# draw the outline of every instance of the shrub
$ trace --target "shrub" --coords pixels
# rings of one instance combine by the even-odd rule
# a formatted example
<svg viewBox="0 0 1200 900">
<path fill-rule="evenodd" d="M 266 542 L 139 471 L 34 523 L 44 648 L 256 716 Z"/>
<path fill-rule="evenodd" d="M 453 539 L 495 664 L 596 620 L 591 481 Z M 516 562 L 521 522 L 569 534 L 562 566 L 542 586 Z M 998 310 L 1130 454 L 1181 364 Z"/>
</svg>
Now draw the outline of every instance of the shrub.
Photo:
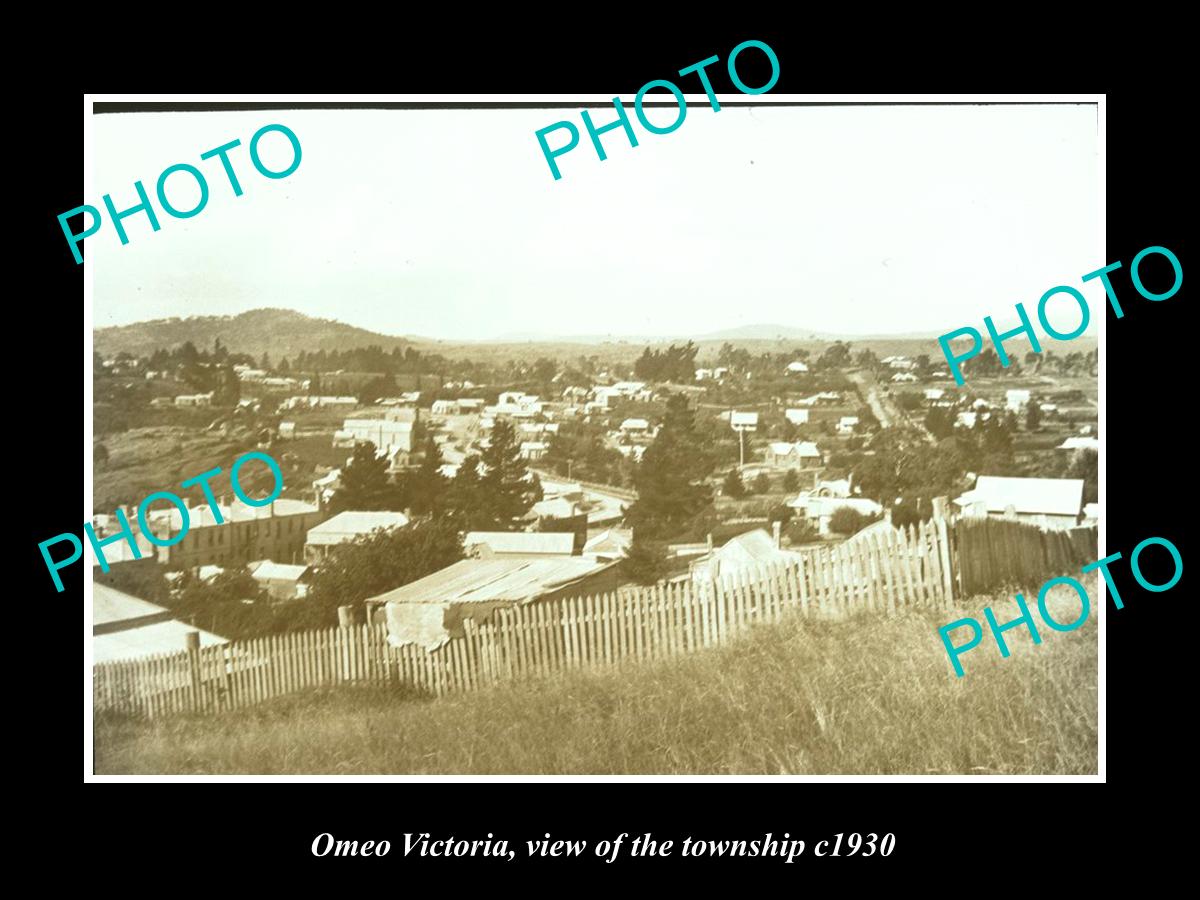
<svg viewBox="0 0 1200 900">
<path fill-rule="evenodd" d="M 874 522 L 879 520 L 880 516 L 876 515 L 867 515 L 859 512 L 851 507 L 844 506 L 836 509 L 830 519 L 830 529 L 836 533 L 848 536 L 856 533 Z"/>
</svg>

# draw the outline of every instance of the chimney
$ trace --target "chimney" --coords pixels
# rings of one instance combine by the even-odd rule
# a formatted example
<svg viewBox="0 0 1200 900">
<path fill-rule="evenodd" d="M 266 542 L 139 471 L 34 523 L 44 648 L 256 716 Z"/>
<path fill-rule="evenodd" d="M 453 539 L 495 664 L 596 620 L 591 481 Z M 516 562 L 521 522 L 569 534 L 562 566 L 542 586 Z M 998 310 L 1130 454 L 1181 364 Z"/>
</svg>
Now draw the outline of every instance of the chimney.
<svg viewBox="0 0 1200 900">
<path fill-rule="evenodd" d="M 773 537 L 773 542 L 776 549 L 780 549 L 781 543 L 781 531 L 782 521 L 777 520 L 772 523 Z"/>
</svg>

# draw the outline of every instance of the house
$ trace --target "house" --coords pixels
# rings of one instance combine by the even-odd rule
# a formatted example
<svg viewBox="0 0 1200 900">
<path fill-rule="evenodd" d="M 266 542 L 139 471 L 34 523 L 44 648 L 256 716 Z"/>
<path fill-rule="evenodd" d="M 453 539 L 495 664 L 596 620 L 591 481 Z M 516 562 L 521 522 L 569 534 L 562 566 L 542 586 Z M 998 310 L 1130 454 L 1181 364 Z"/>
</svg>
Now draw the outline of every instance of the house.
<svg viewBox="0 0 1200 900">
<path fill-rule="evenodd" d="M 924 397 L 927 401 L 934 402 L 942 400 L 946 393 L 944 389 L 938 388 L 930 388 L 924 390 Z"/>
<path fill-rule="evenodd" d="M 316 565 L 327 558 L 330 552 L 340 545 L 353 542 L 360 537 L 369 535 L 378 529 L 392 529 L 407 526 L 410 520 L 404 513 L 388 511 L 344 511 L 309 530 L 304 549 L 304 561 L 310 565 Z"/>
<path fill-rule="evenodd" d="M 312 486 L 319 506 L 323 507 L 332 497 L 335 492 L 341 487 L 341 469 L 335 468 L 326 473 L 312 482 Z"/>
<path fill-rule="evenodd" d="M 197 632 L 201 648 L 227 643 L 226 639 L 174 619 L 170 610 L 97 582 L 93 586 L 92 631 L 93 663 L 140 659 L 158 654 L 182 652 L 188 648 L 187 634 Z"/>
<path fill-rule="evenodd" d="M 459 407 L 457 401 L 451 400 L 438 400 L 433 402 L 431 409 L 432 415 L 453 415 L 458 413 Z"/>
<path fill-rule="evenodd" d="M 247 567 L 252 578 L 261 586 L 266 589 L 271 598 L 277 600 L 288 600 L 301 599 L 307 595 L 308 587 L 305 579 L 309 571 L 308 565 L 291 565 L 278 563 L 268 560 L 263 560 L 252 563 Z"/>
<path fill-rule="evenodd" d="M 786 374 L 791 374 L 806 373 L 810 370 L 804 362 L 796 360 L 789 363 L 786 368 Z"/>
<path fill-rule="evenodd" d="M 237 500 L 217 503 L 222 522 L 216 520 L 212 507 L 208 504 L 188 509 L 188 529 L 182 540 L 170 546 L 157 547 L 158 562 L 173 569 L 192 569 L 207 565 L 240 566 L 253 560 L 270 559 L 297 561 L 302 558 L 306 534 L 327 516 L 318 506 L 294 499 L 278 498 L 266 506 L 254 507 Z M 182 510 L 173 506 L 168 509 L 152 511 L 147 516 L 151 532 L 161 539 L 175 538 L 182 529 Z"/>
<path fill-rule="evenodd" d="M 521 459 L 531 461 L 537 460 L 543 457 L 549 448 L 549 444 L 541 441 L 527 441 L 521 443 L 519 452 Z"/>
<path fill-rule="evenodd" d="M 822 455 L 815 443 L 811 442 L 769 442 L 766 451 L 766 461 L 768 465 L 781 468 L 806 468 L 821 465 Z"/>
<path fill-rule="evenodd" d="M 860 423 L 859 417 L 855 416 L 845 416 L 840 418 L 837 428 L 838 433 L 844 435 L 852 434 L 856 428 Z"/>
<path fill-rule="evenodd" d="M 178 407 L 210 407 L 214 392 L 210 392 L 190 395 L 179 395 L 174 398 L 174 405 Z"/>
<path fill-rule="evenodd" d="M 391 453 L 395 448 L 407 453 L 413 452 L 413 439 L 414 421 L 394 418 L 365 418 L 353 417 L 344 420 L 343 429 L 338 433 L 344 443 L 347 435 L 355 442 L 372 442 L 380 452 Z"/>
<path fill-rule="evenodd" d="M 650 428 L 650 423 L 645 418 L 627 418 L 619 425 L 619 430 L 626 435 L 644 435 Z"/>
<path fill-rule="evenodd" d="M 632 543 L 632 530 L 611 528 L 599 533 L 588 539 L 583 548 L 582 555 L 602 562 L 619 560 L 625 556 Z"/>
<path fill-rule="evenodd" d="M 1089 526 L 1098 524 L 1100 512 L 1099 504 L 1095 502 L 1089 502 L 1084 505 L 1082 513 L 1083 517 L 1081 525 L 1085 526 Z"/>
<path fill-rule="evenodd" d="M 1091 451 L 1098 452 L 1100 447 L 1099 439 L 1092 437 L 1076 436 L 1066 437 L 1062 444 L 1058 445 L 1055 449 L 1062 450 L 1080 452 Z"/>
<path fill-rule="evenodd" d="M 560 519 L 571 518 L 579 514 L 580 502 L 561 496 L 550 499 L 545 499 L 534 504 L 530 512 L 531 517 L 536 517 L 540 519 Z"/>
<path fill-rule="evenodd" d="M 734 431 L 756 431 L 758 423 L 758 412 L 748 412 L 730 411 L 730 424 Z"/>
<path fill-rule="evenodd" d="M 811 494 L 816 497 L 847 498 L 851 496 L 852 476 L 845 479 L 822 480 L 818 482 Z"/>
<path fill-rule="evenodd" d="M 1006 391 L 1006 409 L 1010 411 L 1020 413 L 1030 401 L 1031 393 L 1029 390 L 1019 390 L 1011 389 Z"/>
<path fill-rule="evenodd" d="M 910 372 L 901 372 L 892 376 L 891 381 L 894 382 L 913 382 L 917 381 L 917 376 L 916 376 Z"/>
<path fill-rule="evenodd" d="M 849 508 L 863 515 L 872 516 L 882 514 L 883 508 L 880 504 L 867 498 L 857 497 L 818 496 L 813 494 L 801 495 L 789 502 L 788 506 L 803 512 L 806 518 L 816 523 L 819 533 L 823 536 L 831 535 L 830 523 L 833 515 L 838 509 Z"/>
<path fill-rule="evenodd" d="M 808 424 L 810 419 L 810 409 L 790 408 L 785 410 L 785 417 L 787 421 L 794 425 L 801 425 Z"/>
<path fill-rule="evenodd" d="M 135 532 L 134 537 L 140 556 L 135 556 L 134 551 L 127 540 L 121 540 L 105 545 L 102 550 L 106 564 L 110 571 L 104 573 L 94 552 L 92 576 L 94 582 L 109 584 L 114 578 L 112 570 L 119 567 L 122 574 L 134 570 L 148 570 L 157 565 L 157 549 L 141 532 Z M 98 536 L 103 537 L 117 533 L 121 526 L 114 516 L 98 515 L 93 517 L 93 529 Z M 137 520 L 130 516 L 131 525 Z"/>
<path fill-rule="evenodd" d="M 1071 528 L 1078 522 L 1083 503 L 1082 499 L 1084 484 L 1083 479 L 1071 479 L 979 476 L 974 488 L 952 501 L 961 508 L 964 517 L 999 517 L 1031 522 L 1050 528 Z"/>
<path fill-rule="evenodd" d="M 456 402 L 460 413 L 477 413 L 481 411 L 485 405 L 485 400 L 478 398 L 461 398 Z"/>
<path fill-rule="evenodd" d="M 366 600 L 369 622 L 386 621 L 389 643 L 395 646 L 414 644 L 434 651 L 451 639 L 465 635 L 463 621 L 469 618 L 476 627 L 488 622 L 501 610 L 560 599 L 599 594 L 615 590 L 617 585 L 615 564 L 578 556 L 536 559 L 513 557 L 463 560 L 430 575 Z"/>
<path fill-rule="evenodd" d="M 956 417 L 955 427 L 961 427 L 969 429 L 973 429 L 976 425 L 979 414 L 975 412 L 959 412 Z"/>
<path fill-rule="evenodd" d="M 463 545 L 468 554 L 477 558 L 508 557 L 527 557 L 540 558 L 573 555 L 575 539 L 573 532 L 470 532 L 464 537 Z"/>
<path fill-rule="evenodd" d="M 801 554 L 780 548 L 778 529 L 774 537 L 762 528 L 735 537 L 719 548 L 689 563 L 689 575 L 694 582 L 703 583 L 734 576 L 745 575 L 751 576 L 763 567 L 797 562 Z"/>
<path fill-rule="evenodd" d="M 281 439 L 291 439 L 295 437 L 296 433 L 296 423 L 293 421 L 280 421 L 278 428 L 278 437 Z"/>
</svg>

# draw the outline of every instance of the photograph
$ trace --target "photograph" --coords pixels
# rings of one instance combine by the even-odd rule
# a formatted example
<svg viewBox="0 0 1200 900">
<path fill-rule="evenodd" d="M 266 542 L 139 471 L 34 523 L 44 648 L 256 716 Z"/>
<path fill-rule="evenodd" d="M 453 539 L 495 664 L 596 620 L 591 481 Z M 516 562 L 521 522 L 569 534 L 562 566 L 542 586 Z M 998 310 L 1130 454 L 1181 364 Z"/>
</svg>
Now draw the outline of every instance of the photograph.
<svg viewBox="0 0 1200 900">
<path fill-rule="evenodd" d="M 86 189 L 79 208 L 59 218 L 66 261 L 83 259 L 91 347 L 84 421 L 91 523 L 40 547 L 51 592 L 72 566 L 91 567 L 88 734 L 94 776 L 656 776 L 1101 777 L 1101 688 L 1102 522 L 1104 328 L 1116 330 L 1106 292 L 1104 146 L 1099 103 L 1081 100 L 891 102 L 732 91 L 711 102 L 692 77 L 678 97 L 660 86 L 643 95 L 407 101 L 97 103 L 87 122 Z M 1142 261 L 1147 285 L 1170 284 L 1169 259 Z"/>
</svg>

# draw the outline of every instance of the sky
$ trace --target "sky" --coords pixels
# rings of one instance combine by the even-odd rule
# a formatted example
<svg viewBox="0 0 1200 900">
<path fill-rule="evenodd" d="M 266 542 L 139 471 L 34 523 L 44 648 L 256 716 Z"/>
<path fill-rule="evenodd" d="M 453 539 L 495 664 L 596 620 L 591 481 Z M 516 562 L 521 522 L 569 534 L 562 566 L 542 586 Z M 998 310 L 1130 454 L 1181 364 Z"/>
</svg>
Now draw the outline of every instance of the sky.
<svg viewBox="0 0 1200 900">
<path fill-rule="evenodd" d="M 133 183 L 140 178 L 152 199 L 159 174 L 171 164 L 190 163 L 206 174 L 209 205 L 191 219 L 170 218 L 154 201 L 162 229 L 154 233 L 143 213 L 124 219 L 130 242 L 122 247 L 110 220 L 86 244 L 87 265 L 93 269 L 95 327 L 177 316 L 230 315 L 260 307 L 283 307 L 388 334 L 469 340 L 515 335 L 694 335 L 758 323 L 845 334 L 943 333 L 993 315 L 998 327 L 1015 326 L 1017 301 L 1031 311 L 1047 288 L 1062 284 L 1078 287 L 1091 302 L 1093 328 L 1104 306 L 1103 287 L 1080 278 L 1110 261 L 1101 258 L 1097 115 L 1091 105 L 970 106 L 710 107 L 704 96 L 689 97 L 686 119 L 672 134 L 652 135 L 636 121 L 631 98 L 623 98 L 640 145 L 633 149 L 620 128 L 601 135 L 609 159 L 599 161 L 576 109 L 432 110 L 313 110 L 108 114 L 93 119 L 91 205 L 109 192 L 118 211 L 138 203 Z M 274 181 L 257 174 L 247 148 L 256 129 L 275 122 L 291 127 L 302 145 L 302 160 L 294 174 Z M 581 143 L 557 159 L 563 178 L 554 181 L 534 133 L 562 119 L 577 124 Z M 200 161 L 200 154 L 236 138 L 243 143 L 229 154 L 245 193 L 235 198 L 218 160 Z M 168 199 L 179 209 L 193 206 L 199 192 L 190 176 L 176 173 L 167 182 Z M 286 138 L 272 132 L 260 144 L 264 164 L 282 170 L 292 158 Z M 1069 298 L 1050 320 L 1067 332 L 1079 321 Z M 650 120 L 665 126 L 676 114 L 673 107 L 648 109 Z M 616 119 L 612 108 L 590 110 L 597 126 Z M 548 137 L 554 147 L 567 138 L 560 130 Z"/>
</svg>

